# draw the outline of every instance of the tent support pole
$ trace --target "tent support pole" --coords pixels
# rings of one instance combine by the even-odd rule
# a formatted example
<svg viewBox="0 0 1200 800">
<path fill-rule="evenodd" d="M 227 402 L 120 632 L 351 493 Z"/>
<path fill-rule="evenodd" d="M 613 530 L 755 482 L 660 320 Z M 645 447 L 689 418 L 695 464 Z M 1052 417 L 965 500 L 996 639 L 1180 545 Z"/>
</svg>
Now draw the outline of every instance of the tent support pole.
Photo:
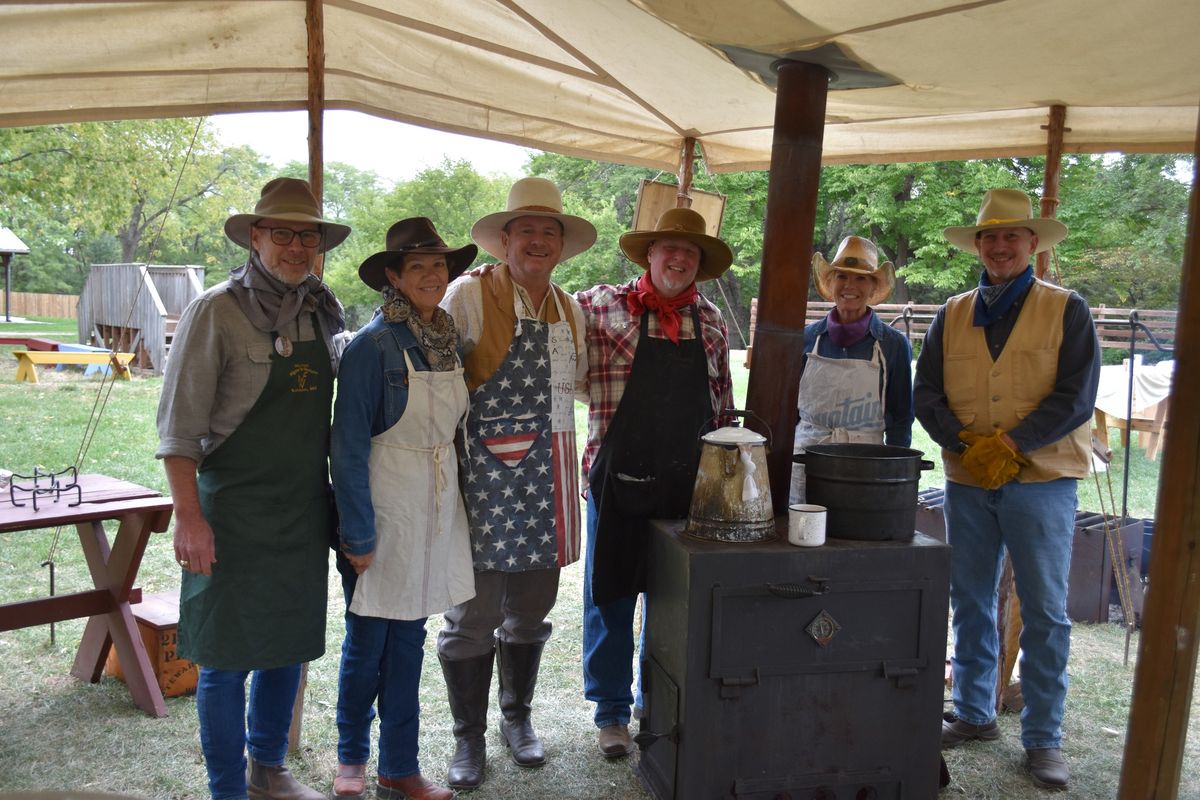
<svg viewBox="0 0 1200 800">
<path fill-rule="evenodd" d="M 797 401 L 803 345 L 803 333 L 821 166 L 824 121 L 830 73 L 818 65 L 783 60 L 777 64 L 778 82 L 755 339 L 747 393 L 747 406 L 765 421 L 773 445 L 767 459 L 774 510 L 778 514 L 787 513 Z"/>
<path fill-rule="evenodd" d="M 1055 218 L 1059 200 L 1058 196 L 1061 172 L 1061 162 L 1064 132 L 1068 130 L 1065 126 L 1066 107 L 1062 105 L 1052 105 L 1049 110 L 1049 122 L 1042 128 L 1047 131 L 1047 152 L 1042 196 L 1040 204 L 1040 216 L 1044 218 Z M 1035 276 L 1039 279 L 1045 280 L 1049 269 L 1050 251 L 1037 254 L 1035 268 Z"/>
<path fill-rule="evenodd" d="M 684 137 L 682 144 L 678 177 L 678 186 L 676 207 L 683 208 L 690 208 L 692 204 L 691 190 L 693 181 L 696 137 Z"/>
<path fill-rule="evenodd" d="M 1200 506 L 1194 501 L 1200 491 L 1200 416 L 1194 412 L 1200 405 L 1200 347 L 1196 346 L 1200 329 L 1200 137 L 1198 133 L 1181 283 L 1178 323 L 1174 356 L 1176 363 L 1168 413 L 1172 422 L 1165 444 L 1157 506 L 1153 554 L 1153 576 L 1146 598 L 1118 798 L 1177 798 L 1191 706 L 1200 628 Z"/>
<path fill-rule="evenodd" d="M 318 204 L 322 204 L 323 188 L 323 121 L 324 99 L 324 70 L 325 62 L 323 24 L 323 0 L 306 0 L 307 53 L 308 57 L 308 97 L 307 102 L 308 124 L 309 182 Z"/>
</svg>

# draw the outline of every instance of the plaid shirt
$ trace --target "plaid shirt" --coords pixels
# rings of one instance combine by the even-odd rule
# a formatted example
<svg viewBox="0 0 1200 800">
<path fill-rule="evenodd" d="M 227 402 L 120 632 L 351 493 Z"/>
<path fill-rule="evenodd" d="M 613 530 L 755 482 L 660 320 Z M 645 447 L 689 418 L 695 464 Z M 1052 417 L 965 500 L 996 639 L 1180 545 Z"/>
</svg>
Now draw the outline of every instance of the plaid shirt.
<svg viewBox="0 0 1200 800">
<path fill-rule="evenodd" d="M 640 334 L 640 318 L 632 316 L 627 310 L 626 297 L 636 284 L 636 280 L 620 286 L 600 285 L 576 294 L 587 321 L 587 339 L 588 357 L 587 393 L 576 397 L 589 405 L 587 442 L 582 459 L 582 479 L 585 487 L 590 467 L 620 402 L 630 374 Z M 718 308 L 699 294 L 697 304 L 680 309 L 682 321 L 680 339 L 696 338 L 692 310 L 698 308 L 702 343 L 706 354 L 710 395 L 715 410 L 733 408 L 727 327 Z M 665 338 L 656 312 L 649 312 L 648 333 L 653 338 Z"/>
</svg>

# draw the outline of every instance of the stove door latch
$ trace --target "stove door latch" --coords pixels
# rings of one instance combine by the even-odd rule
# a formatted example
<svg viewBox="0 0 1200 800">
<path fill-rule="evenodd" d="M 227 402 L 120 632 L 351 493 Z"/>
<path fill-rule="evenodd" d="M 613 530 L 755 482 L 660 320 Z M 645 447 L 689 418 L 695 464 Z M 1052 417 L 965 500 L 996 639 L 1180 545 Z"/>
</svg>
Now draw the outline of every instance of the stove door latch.
<svg viewBox="0 0 1200 800">
<path fill-rule="evenodd" d="M 885 660 L 882 664 L 883 678 L 895 681 L 895 687 L 899 689 L 904 689 L 913 688 L 916 684 L 916 680 L 919 672 L 917 668 L 913 667 L 900 667 L 890 666 Z"/>
</svg>

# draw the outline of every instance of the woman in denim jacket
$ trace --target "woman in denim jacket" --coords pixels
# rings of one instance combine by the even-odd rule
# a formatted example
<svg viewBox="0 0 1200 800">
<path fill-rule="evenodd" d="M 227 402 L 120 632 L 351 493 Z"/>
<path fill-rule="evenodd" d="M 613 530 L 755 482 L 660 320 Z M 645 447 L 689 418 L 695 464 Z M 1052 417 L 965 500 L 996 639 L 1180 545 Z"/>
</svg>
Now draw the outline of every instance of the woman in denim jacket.
<svg viewBox="0 0 1200 800">
<path fill-rule="evenodd" d="M 340 521 L 337 563 L 347 601 L 346 630 L 341 659 L 337 719 L 339 737 L 334 796 L 344 798 L 365 796 L 371 725 L 377 703 L 380 722 L 377 793 L 383 797 L 441 800 L 454 794 L 424 779 L 418 765 L 419 686 L 427 617 L 475 596 L 466 512 L 459 492 L 453 438 L 469 403 L 453 319 L 438 306 L 449 282 L 471 264 L 478 250 L 473 244 L 457 249 L 446 246 L 428 218 L 410 218 L 396 223 L 388 230 L 385 251 L 372 255 L 359 266 L 360 279 L 383 294 L 380 312 L 351 340 L 341 359 L 332 435 L 331 467 Z"/>
</svg>

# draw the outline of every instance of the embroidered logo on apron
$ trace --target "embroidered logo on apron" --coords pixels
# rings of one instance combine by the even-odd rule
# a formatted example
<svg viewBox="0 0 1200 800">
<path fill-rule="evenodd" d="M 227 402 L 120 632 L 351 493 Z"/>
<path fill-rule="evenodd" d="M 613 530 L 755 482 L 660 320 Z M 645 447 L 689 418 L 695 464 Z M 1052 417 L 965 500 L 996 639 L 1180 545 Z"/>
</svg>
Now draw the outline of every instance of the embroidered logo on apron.
<svg viewBox="0 0 1200 800">
<path fill-rule="evenodd" d="M 290 390 L 292 393 L 303 392 L 317 391 L 317 385 L 309 383 L 310 379 L 318 373 L 307 363 L 302 362 L 297 364 L 289 371 L 288 375 L 293 379 L 294 383 Z"/>
</svg>

